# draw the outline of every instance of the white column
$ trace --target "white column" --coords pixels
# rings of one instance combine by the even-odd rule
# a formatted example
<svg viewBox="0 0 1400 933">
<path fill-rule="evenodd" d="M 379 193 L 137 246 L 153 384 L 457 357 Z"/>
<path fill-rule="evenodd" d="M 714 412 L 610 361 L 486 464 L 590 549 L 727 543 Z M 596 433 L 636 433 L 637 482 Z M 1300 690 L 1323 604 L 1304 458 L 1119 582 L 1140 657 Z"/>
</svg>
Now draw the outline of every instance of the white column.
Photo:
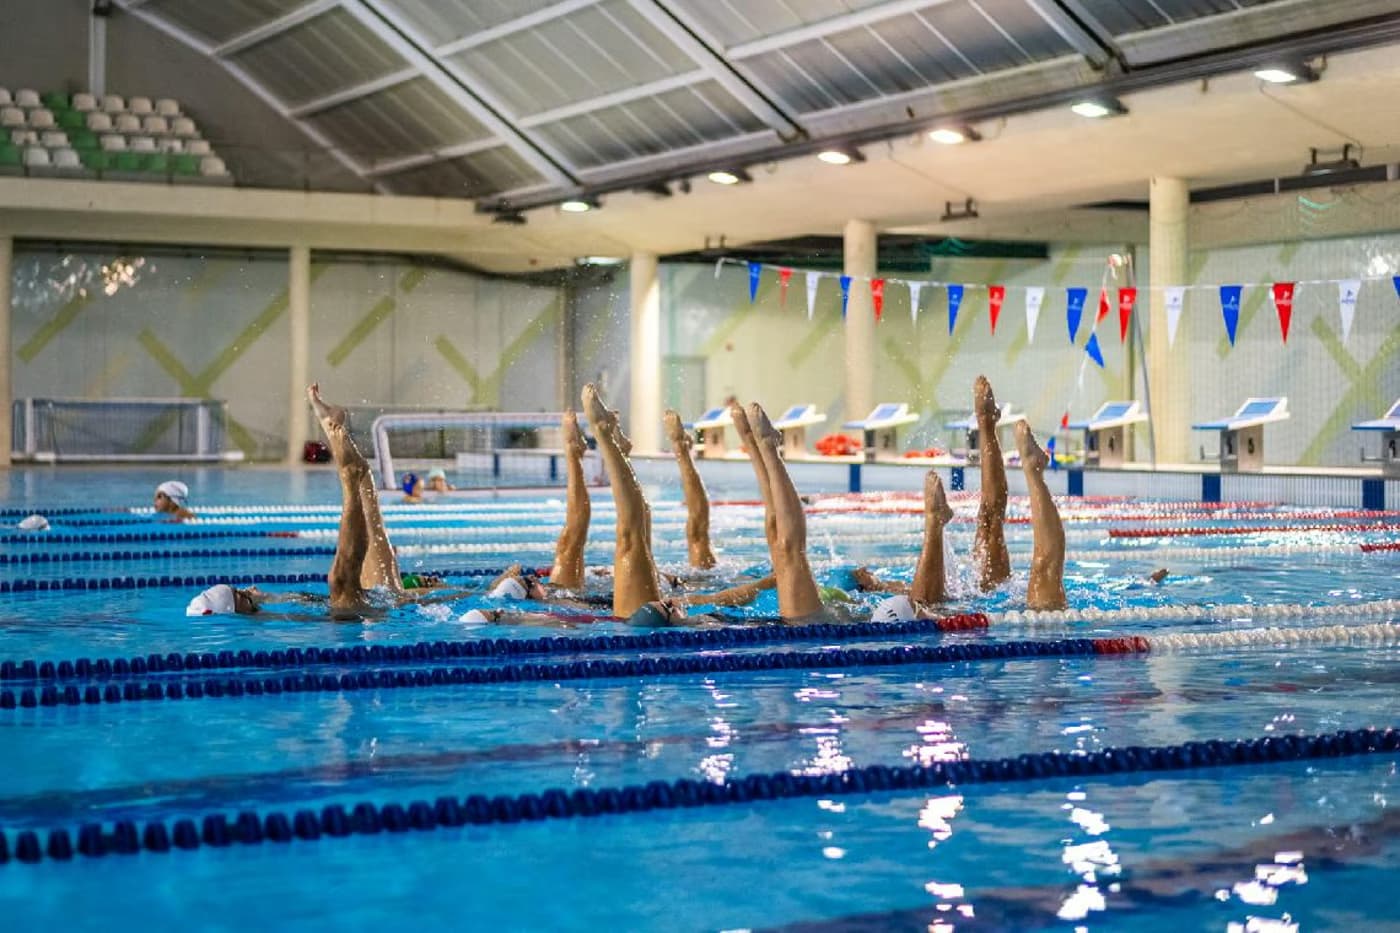
<svg viewBox="0 0 1400 933">
<path fill-rule="evenodd" d="M 13 239 L 7 235 L 0 235 L 0 467 L 7 467 L 11 464 L 12 408 L 13 393 L 12 378 L 11 334 L 12 320 L 11 295 Z"/>
<path fill-rule="evenodd" d="M 865 417 L 874 408 L 875 325 L 869 279 L 876 275 L 877 253 L 877 239 L 874 223 L 862 220 L 849 220 L 844 227 L 844 273 L 852 277 L 845 326 L 845 411 L 841 420 L 853 420 Z"/>
<path fill-rule="evenodd" d="M 1183 345 L 1170 350 L 1168 345 L 1164 286 L 1184 285 L 1187 277 L 1189 188 L 1185 180 L 1174 178 L 1153 178 L 1150 182 L 1150 229 L 1149 236 L 1151 301 L 1146 353 L 1148 381 L 1155 442 L 1155 458 L 1158 463 L 1187 463 L 1190 445 L 1189 355 Z M 1183 314 L 1177 334 L 1178 341 L 1183 340 L 1190 326 L 1187 315 Z"/>
<path fill-rule="evenodd" d="M 89 23 L 88 91 L 100 99 L 105 93 L 105 80 L 107 68 L 107 17 L 103 15 L 89 14 Z"/>
<path fill-rule="evenodd" d="M 630 304 L 630 367 L 631 377 L 630 400 L 630 417 L 624 428 L 632 440 L 634 451 L 641 453 L 657 453 L 660 449 L 661 423 L 660 292 L 657 254 L 648 252 L 632 253 L 629 270 Z"/>
<path fill-rule="evenodd" d="M 305 394 L 309 379 L 310 281 L 310 249 L 302 244 L 290 248 L 289 265 L 289 393 L 287 416 L 287 445 L 286 460 L 289 465 L 301 462 L 303 443 L 310 438 L 309 407 Z"/>
</svg>

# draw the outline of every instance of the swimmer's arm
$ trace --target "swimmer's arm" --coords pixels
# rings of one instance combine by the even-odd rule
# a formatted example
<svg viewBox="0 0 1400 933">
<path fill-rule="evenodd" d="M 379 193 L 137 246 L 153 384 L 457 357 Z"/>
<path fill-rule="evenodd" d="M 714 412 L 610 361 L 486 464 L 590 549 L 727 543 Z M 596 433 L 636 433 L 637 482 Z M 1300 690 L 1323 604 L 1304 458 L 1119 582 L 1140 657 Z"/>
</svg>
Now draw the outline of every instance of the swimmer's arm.
<svg viewBox="0 0 1400 933">
<path fill-rule="evenodd" d="M 882 580 L 874 575 L 867 567 L 860 567 L 851 572 L 856 581 L 858 589 L 865 592 L 876 592 L 906 594 L 910 591 L 910 584 L 900 581 L 890 581 Z"/>
<path fill-rule="evenodd" d="M 406 601 L 421 605 L 449 602 L 475 595 L 481 595 L 478 591 L 459 588 L 449 588 L 441 586 L 419 588 L 411 588 L 404 591 Z"/>
<path fill-rule="evenodd" d="M 749 605 L 762 591 L 774 588 L 776 584 L 774 575 L 770 574 L 756 581 L 752 581 L 716 592 L 693 594 L 680 598 L 686 604 L 704 604 L 725 607 Z"/>
</svg>

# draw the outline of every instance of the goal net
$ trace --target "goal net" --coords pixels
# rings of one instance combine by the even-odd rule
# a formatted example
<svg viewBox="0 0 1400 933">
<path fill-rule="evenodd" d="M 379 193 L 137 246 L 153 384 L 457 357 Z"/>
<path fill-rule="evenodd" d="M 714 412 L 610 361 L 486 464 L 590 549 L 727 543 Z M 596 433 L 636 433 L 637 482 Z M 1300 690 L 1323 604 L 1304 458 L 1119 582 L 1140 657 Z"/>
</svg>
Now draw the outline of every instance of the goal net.
<svg viewBox="0 0 1400 933">
<path fill-rule="evenodd" d="M 13 459 L 46 462 L 75 461 L 203 461 L 242 460 L 243 452 L 225 450 L 226 402 L 219 400 L 186 398 L 88 399 L 24 398 L 13 401 L 11 450 Z"/>
</svg>

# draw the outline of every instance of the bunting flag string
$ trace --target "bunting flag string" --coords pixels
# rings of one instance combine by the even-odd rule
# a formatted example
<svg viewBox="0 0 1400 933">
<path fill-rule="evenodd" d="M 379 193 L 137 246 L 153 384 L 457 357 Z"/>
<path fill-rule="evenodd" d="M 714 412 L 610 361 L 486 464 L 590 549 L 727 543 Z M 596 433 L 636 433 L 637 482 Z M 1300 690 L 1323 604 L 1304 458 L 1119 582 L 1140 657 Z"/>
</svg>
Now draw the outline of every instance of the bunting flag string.
<svg viewBox="0 0 1400 933">
<path fill-rule="evenodd" d="M 1001 285 L 990 285 L 988 289 L 989 313 L 991 333 L 995 335 L 998 321 L 1005 295 L 1005 287 Z"/>
<path fill-rule="evenodd" d="M 1026 295 L 1027 343 L 1033 342 L 1034 336 L 1044 297 L 1045 291 L 1044 287 L 1028 287 Z"/>
<path fill-rule="evenodd" d="M 810 322 L 813 319 L 817 292 L 821 277 L 821 273 L 809 271 L 805 273 L 807 308 L 807 317 Z"/>
<path fill-rule="evenodd" d="M 852 277 L 848 275 L 840 275 L 839 280 L 841 299 L 841 315 L 844 322 L 847 316 L 850 289 Z"/>
<path fill-rule="evenodd" d="M 1339 281 L 1339 291 L 1340 311 L 1342 330 L 1342 339 L 1343 345 L 1347 342 L 1355 314 L 1360 285 L 1360 280 L 1351 279 Z"/>
<path fill-rule="evenodd" d="M 955 285 L 949 284 L 947 288 L 948 304 L 948 332 L 951 337 L 954 330 L 957 316 L 964 294 L 964 286 L 960 284 Z"/>
<path fill-rule="evenodd" d="M 917 324 L 919 309 L 920 293 L 925 283 L 917 281 L 908 282 L 910 294 L 911 321 Z"/>
<path fill-rule="evenodd" d="M 1170 287 L 1166 290 L 1165 299 L 1165 305 L 1168 345 L 1169 349 L 1173 346 L 1184 304 L 1185 289 L 1181 287 Z"/>
<path fill-rule="evenodd" d="M 1105 368 L 1105 362 L 1099 344 L 1096 333 L 1091 333 L 1085 347 L 1088 356 L 1101 368 Z"/>
<path fill-rule="evenodd" d="M 874 315 L 875 320 L 877 323 L 881 321 L 884 301 L 884 294 L 885 280 L 881 278 L 875 278 L 870 280 L 870 284 Z"/>
<path fill-rule="evenodd" d="M 1087 296 L 1087 289 L 1080 287 L 1067 288 L 1067 319 L 1070 343 L 1075 344 L 1084 306 Z"/>
<path fill-rule="evenodd" d="M 1119 319 L 1120 329 L 1120 343 L 1126 343 L 1126 336 L 1128 332 L 1130 320 L 1136 299 L 1137 293 L 1137 287 L 1123 287 L 1118 290 Z"/>
<path fill-rule="evenodd" d="M 760 282 L 762 271 L 762 265 L 757 262 L 748 262 L 749 282 L 749 296 L 751 304 L 755 301 Z"/>
<path fill-rule="evenodd" d="M 783 267 L 778 270 L 780 290 L 780 307 L 785 309 L 790 281 L 793 273 L 792 268 Z"/>
<path fill-rule="evenodd" d="M 1236 285 L 1222 285 L 1219 290 L 1223 317 L 1230 345 L 1234 347 L 1239 317 L 1242 286 Z"/>
<path fill-rule="evenodd" d="M 1096 327 L 1100 323 L 1109 315 L 1110 311 L 1109 293 L 1106 286 L 1101 286 L 1097 311 L 1094 326 Z"/>
<path fill-rule="evenodd" d="M 1280 282 L 1274 284 L 1271 290 L 1280 325 L 1283 344 L 1287 343 L 1291 318 L 1295 285 L 1291 282 Z"/>
</svg>

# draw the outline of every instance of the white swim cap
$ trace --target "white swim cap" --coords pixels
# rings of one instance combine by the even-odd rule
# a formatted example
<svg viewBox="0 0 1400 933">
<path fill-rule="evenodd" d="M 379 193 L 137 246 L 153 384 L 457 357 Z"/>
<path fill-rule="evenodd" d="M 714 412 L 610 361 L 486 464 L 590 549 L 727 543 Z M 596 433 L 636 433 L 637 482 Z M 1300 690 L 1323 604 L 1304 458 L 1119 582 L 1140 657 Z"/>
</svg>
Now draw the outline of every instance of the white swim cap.
<svg viewBox="0 0 1400 933">
<path fill-rule="evenodd" d="M 189 491 L 186 484 L 177 480 L 170 480 L 162 483 L 156 488 L 156 492 L 164 494 L 179 506 L 183 507 L 188 499 Z"/>
<path fill-rule="evenodd" d="M 235 600 L 233 587 L 226 584 L 219 584 L 205 590 L 192 599 L 186 609 L 186 615 L 192 617 L 219 614 L 235 614 Z"/>
<path fill-rule="evenodd" d="M 18 526 L 21 530 L 30 531 L 43 531 L 48 530 L 50 526 L 47 520 L 44 516 L 37 514 L 32 514 L 19 522 Z"/>
<path fill-rule="evenodd" d="M 444 470 L 439 467 L 428 472 L 426 479 L 430 481 L 437 478 L 446 479 L 446 475 Z"/>
<path fill-rule="evenodd" d="M 871 621 L 878 622 L 905 622 L 914 620 L 917 616 L 914 606 L 908 597 L 904 595 L 895 595 L 883 600 L 874 607 L 871 617 Z"/>
<path fill-rule="evenodd" d="M 478 609 L 471 609 L 461 616 L 457 621 L 470 624 L 488 624 L 490 620 L 485 613 Z"/>
<path fill-rule="evenodd" d="M 527 590 L 519 578 L 511 576 L 502 580 L 489 594 L 490 598 L 523 600 L 527 598 Z"/>
</svg>

